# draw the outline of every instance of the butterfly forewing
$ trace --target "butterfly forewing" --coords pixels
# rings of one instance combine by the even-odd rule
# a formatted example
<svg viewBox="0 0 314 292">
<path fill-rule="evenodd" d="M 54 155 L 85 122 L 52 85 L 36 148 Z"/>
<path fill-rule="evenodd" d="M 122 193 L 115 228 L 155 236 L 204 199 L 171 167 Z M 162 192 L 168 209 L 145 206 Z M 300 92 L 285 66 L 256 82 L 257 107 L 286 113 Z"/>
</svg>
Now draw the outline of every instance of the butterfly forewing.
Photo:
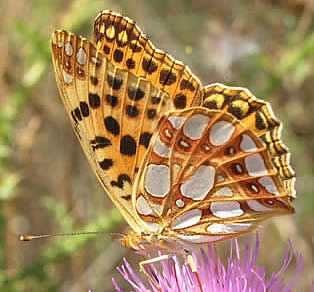
<svg viewBox="0 0 314 292">
<path fill-rule="evenodd" d="M 130 71 L 140 77 L 146 78 L 155 86 L 168 94 L 173 101 L 176 109 L 183 109 L 193 105 L 199 105 L 201 101 L 201 96 L 200 92 L 201 86 L 199 79 L 191 73 L 189 68 L 169 55 L 154 47 L 138 26 L 130 19 L 120 15 L 111 11 L 104 11 L 96 17 L 94 28 L 94 41 L 98 49 L 114 64 Z"/>
<path fill-rule="evenodd" d="M 64 31 L 56 31 L 53 36 L 52 49 L 57 81 L 60 93 L 77 135 L 89 161 L 110 197 L 114 201 L 133 228 L 138 228 L 134 221 L 134 217 L 131 201 L 132 186 L 138 169 L 149 144 L 152 133 L 161 115 L 165 112 L 175 107 L 167 94 L 153 86 L 151 82 L 139 77 L 124 69 L 117 67 L 104 57 L 92 44 L 78 36 Z"/>
</svg>

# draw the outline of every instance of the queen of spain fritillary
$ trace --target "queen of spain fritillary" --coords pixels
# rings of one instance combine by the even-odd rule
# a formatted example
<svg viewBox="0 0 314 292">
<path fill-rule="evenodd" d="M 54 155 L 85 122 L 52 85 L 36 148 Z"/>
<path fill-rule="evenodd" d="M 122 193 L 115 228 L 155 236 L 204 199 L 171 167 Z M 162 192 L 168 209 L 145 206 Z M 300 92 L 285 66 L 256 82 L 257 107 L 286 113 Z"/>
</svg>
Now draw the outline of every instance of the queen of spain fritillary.
<svg viewBox="0 0 314 292">
<path fill-rule="evenodd" d="M 125 245 L 139 252 L 154 247 L 176 252 L 203 244 L 225 240 L 254 230 L 260 222 L 269 217 L 295 212 L 290 200 L 295 197 L 294 172 L 290 165 L 290 153 L 281 140 L 281 122 L 275 117 L 269 104 L 256 98 L 246 88 L 230 87 L 218 83 L 203 86 L 197 77 L 191 73 L 190 69 L 155 47 L 132 20 L 111 11 L 104 11 L 96 17 L 94 28 L 94 44 L 67 31 L 56 31 L 52 38 L 53 61 L 59 91 L 75 132 L 90 163 L 104 189 L 132 229 L 121 241 Z"/>
</svg>

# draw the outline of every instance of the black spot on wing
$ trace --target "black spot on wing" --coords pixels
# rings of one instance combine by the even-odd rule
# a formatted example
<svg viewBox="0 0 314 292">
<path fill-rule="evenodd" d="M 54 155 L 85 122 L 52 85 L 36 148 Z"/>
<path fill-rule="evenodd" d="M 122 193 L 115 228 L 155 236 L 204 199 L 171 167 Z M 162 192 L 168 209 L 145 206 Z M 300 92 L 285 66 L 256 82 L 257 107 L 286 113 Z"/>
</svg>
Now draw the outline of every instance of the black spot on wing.
<svg viewBox="0 0 314 292">
<path fill-rule="evenodd" d="M 120 153 L 126 155 L 131 156 L 135 155 L 137 146 L 136 143 L 136 142 L 133 137 L 129 135 L 126 135 L 122 137 L 120 143 Z"/>
<path fill-rule="evenodd" d="M 140 139 L 140 145 L 142 145 L 146 148 L 148 148 L 152 134 L 148 132 L 145 132 L 141 134 Z"/>
<path fill-rule="evenodd" d="M 172 72 L 171 71 L 171 70 L 164 69 L 160 71 L 160 84 L 165 85 L 170 85 L 176 82 L 176 74 Z"/>
<path fill-rule="evenodd" d="M 141 52 L 142 49 L 141 46 L 139 46 L 136 42 L 132 42 L 130 45 L 131 50 L 135 53 Z"/>
<path fill-rule="evenodd" d="M 120 126 L 118 122 L 111 116 L 104 118 L 104 120 L 105 126 L 107 130 L 111 133 L 116 136 L 119 135 L 120 131 Z"/>
<path fill-rule="evenodd" d="M 210 109 L 218 109 L 217 101 L 216 100 L 212 100 L 210 101 L 206 101 L 202 106 L 207 108 Z"/>
<path fill-rule="evenodd" d="M 131 200 L 131 195 L 124 195 L 126 196 L 122 196 L 120 197 L 128 201 Z"/>
<path fill-rule="evenodd" d="M 108 138 L 100 136 L 96 136 L 95 139 L 91 140 L 90 143 L 93 149 L 93 150 L 107 147 L 113 144 L 111 142 Z"/>
<path fill-rule="evenodd" d="M 110 47 L 106 45 L 104 45 L 103 50 L 105 54 L 109 54 L 110 52 Z"/>
<path fill-rule="evenodd" d="M 74 109 L 74 114 L 77 119 L 77 120 L 82 121 L 82 118 L 81 113 L 79 108 L 78 107 Z"/>
<path fill-rule="evenodd" d="M 99 162 L 100 167 L 104 170 L 107 170 L 111 168 L 113 164 L 113 160 L 111 159 L 104 159 L 104 160 Z"/>
<path fill-rule="evenodd" d="M 158 67 L 157 65 L 152 59 L 144 58 L 142 62 L 142 66 L 143 70 L 149 74 L 150 74 L 154 73 L 157 69 Z"/>
<path fill-rule="evenodd" d="M 119 63 L 123 60 L 123 57 L 124 55 L 122 51 L 118 49 L 117 48 L 114 52 L 113 57 L 116 62 Z"/>
<path fill-rule="evenodd" d="M 126 112 L 129 117 L 136 117 L 139 113 L 139 111 L 137 107 L 132 105 L 127 105 L 126 108 Z"/>
<path fill-rule="evenodd" d="M 108 74 L 107 79 L 108 83 L 111 88 L 115 90 L 119 90 L 121 88 L 123 81 L 123 80 L 116 77 L 110 74 Z"/>
<path fill-rule="evenodd" d="M 77 119 L 74 113 L 74 111 L 71 111 L 71 114 L 72 118 L 76 124 L 78 123 Z"/>
<path fill-rule="evenodd" d="M 193 83 L 186 79 L 183 79 L 180 84 L 180 89 L 182 90 L 187 89 L 193 92 L 195 89 L 194 85 L 193 84 Z"/>
<path fill-rule="evenodd" d="M 179 109 L 184 109 L 186 106 L 186 96 L 183 94 L 178 94 L 175 96 L 174 103 L 175 107 Z"/>
<path fill-rule="evenodd" d="M 131 185 L 131 180 L 129 176 L 126 174 L 120 174 L 117 181 L 112 180 L 111 183 L 112 186 L 116 186 L 122 189 L 123 189 L 124 183 L 125 181 L 130 183 Z"/>
<path fill-rule="evenodd" d="M 99 107 L 100 105 L 100 98 L 98 94 L 95 94 L 89 93 L 89 103 L 90 107 L 95 109 Z"/>
<path fill-rule="evenodd" d="M 148 119 L 152 119 L 156 117 L 157 113 L 155 109 L 148 109 L 147 111 L 147 115 Z"/>
<path fill-rule="evenodd" d="M 261 111 L 257 110 L 259 111 L 256 111 L 256 118 L 255 125 L 257 129 L 262 130 L 267 129 L 268 126 L 267 121 L 264 115 Z"/>
<path fill-rule="evenodd" d="M 126 64 L 127 68 L 130 69 L 134 69 L 136 64 L 134 60 L 132 58 L 128 58 L 130 59 L 127 59 Z"/>
<path fill-rule="evenodd" d="M 128 97 L 132 100 L 137 101 L 143 98 L 145 94 L 143 90 L 139 88 L 133 87 L 129 87 L 128 90 Z"/>
<path fill-rule="evenodd" d="M 109 104 L 113 107 L 117 105 L 118 103 L 118 97 L 114 95 L 107 94 L 106 96 L 106 100 L 108 104 Z"/>
<path fill-rule="evenodd" d="M 161 98 L 157 96 L 153 96 L 151 100 L 152 104 L 159 104 L 161 100 Z"/>
<path fill-rule="evenodd" d="M 98 78 L 94 76 L 90 76 L 91 83 L 96 86 L 98 83 Z"/>
</svg>

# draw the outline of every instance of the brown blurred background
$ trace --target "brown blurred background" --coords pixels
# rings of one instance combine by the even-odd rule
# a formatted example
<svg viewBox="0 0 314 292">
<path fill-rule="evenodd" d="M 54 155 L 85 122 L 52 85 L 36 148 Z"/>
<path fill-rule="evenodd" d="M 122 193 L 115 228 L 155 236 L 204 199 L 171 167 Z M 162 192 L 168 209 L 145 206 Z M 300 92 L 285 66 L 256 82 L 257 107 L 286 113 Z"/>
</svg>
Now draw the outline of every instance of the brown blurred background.
<svg viewBox="0 0 314 292">
<path fill-rule="evenodd" d="M 157 47 L 166 51 L 189 66 L 204 84 L 220 82 L 230 85 L 248 87 L 257 97 L 270 101 L 276 114 L 284 122 L 283 139 L 292 152 L 292 163 L 297 173 L 297 187 L 296 214 L 271 220 L 260 227 L 261 247 L 258 263 L 267 266 L 268 275 L 280 269 L 289 238 L 295 249 L 303 255 L 303 271 L 293 291 L 310 291 L 313 272 L 314 197 L 313 192 L 314 102 L 314 0 L 270 0 L 216 1 L 194 0 L 152 1 L 136 0 L 122 1 L 74 0 L 70 1 L 19 0 L 0 2 L 2 14 L 0 33 L 0 224 L 1 231 L 0 270 L 0 291 L 88 291 L 115 291 L 111 279 L 112 275 L 124 288 L 124 282 L 115 269 L 122 261 L 122 256 L 126 256 L 137 267 L 139 257 L 122 247 L 114 233 L 125 232 L 127 228 L 94 176 L 73 133 L 57 91 L 50 54 L 50 35 L 56 29 L 66 29 L 91 39 L 93 22 L 98 12 L 107 9 L 114 10 L 135 20 Z M 19 233 L 59 233 L 86 230 L 105 231 L 104 235 L 73 238 L 58 238 L 29 242 L 18 242 Z M 285 276 L 286 281 L 292 279 L 297 265 L 293 260 Z M 228 249 L 230 243 L 222 243 L 222 248 Z"/>
</svg>

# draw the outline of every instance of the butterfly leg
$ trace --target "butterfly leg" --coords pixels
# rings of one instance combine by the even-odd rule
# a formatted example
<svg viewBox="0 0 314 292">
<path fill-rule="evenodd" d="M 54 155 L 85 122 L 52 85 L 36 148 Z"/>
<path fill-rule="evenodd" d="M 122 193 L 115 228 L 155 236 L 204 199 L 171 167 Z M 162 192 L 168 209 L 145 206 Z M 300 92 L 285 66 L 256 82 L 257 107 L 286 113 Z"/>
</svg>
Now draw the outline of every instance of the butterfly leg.
<svg viewBox="0 0 314 292">
<path fill-rule="evenodd" d="M 191 254 L 189 253 L 188 252 L 187 258 L 188 264 L 190 267 L 192 272 L 196 277 L 198 284 L 200 292 L 203 292 L 202 284 L 200 280 L 197 268 L 194 260 Z"/>
<path fill-rule="evenodd" d="M 156 280 L 156 277 L 155 279 L 150 275 L 154 275 L 151 269 L 150 264 L 159 262 L 165 260 L 167 260 L 173 257 L 173 255 L 163 255 L 150 259 L 141 261 L 139 264 L 140 265 L 140 269 L 148 279 L 158 290 L 158 291 L 162 291 Z M 189 252 L 187 256 L 188 263 L 191 268 L 191 270 L 196 276 L 199 286 L 200 292 L 203 292 L 202 285 L 200 280 L 195 262 L 191 254 Z M 149 274 L 146 269 L 146 264 L 150 272 Z"/>
<path fill-rule="evenodd" d="M 145 260 L 144 260 L 139 263 L 140 269 L 152 284 L 160 291 L 161 291 L 161 287 L 158 284 L 155 277 L 155 279 L 150 275 L 154 275 L 151 269 L 150 264 L 159 262 L 161 261 L 170 259 L 174 255 L 162 255 L 151 259 Z M 150 274 L 146 269 L 146 265 L 150 271 Z"/>
</svg>

